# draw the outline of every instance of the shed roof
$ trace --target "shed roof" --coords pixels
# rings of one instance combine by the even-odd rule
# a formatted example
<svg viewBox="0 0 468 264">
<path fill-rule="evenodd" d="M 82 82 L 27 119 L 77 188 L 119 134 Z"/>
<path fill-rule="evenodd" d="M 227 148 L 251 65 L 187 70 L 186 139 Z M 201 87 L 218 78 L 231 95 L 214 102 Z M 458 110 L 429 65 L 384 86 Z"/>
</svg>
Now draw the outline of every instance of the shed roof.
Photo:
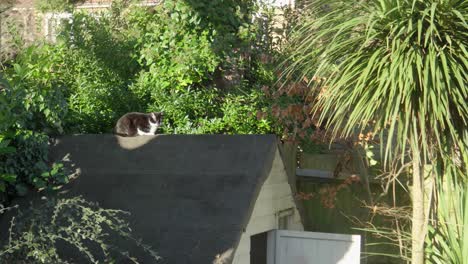
<svg viewBox="0 0 468 264">
<path fill-rule="evenodd" d="M 259 191 L 271 168 L 277 146 L 276 138 L 272 135 L 229 136 L 225 135 L 165 135 L 124 138 L 108 135 L 79 135 L 59 138 L 50 152 L 52 160 L 60 160 L 65 156 L 81 170 L 81 176 L 76 179 L 70 188 L 69 196 L 82 195 L 86 200 L 98 202 L 102 207 L 119 209 L 131 212 L 132 216 L 131 225 L 136 235 L 158 252 L 163 259 L 163 263 L 212 263 L 216 255 L 236 247 L 249 218 Z"/>
</svg>

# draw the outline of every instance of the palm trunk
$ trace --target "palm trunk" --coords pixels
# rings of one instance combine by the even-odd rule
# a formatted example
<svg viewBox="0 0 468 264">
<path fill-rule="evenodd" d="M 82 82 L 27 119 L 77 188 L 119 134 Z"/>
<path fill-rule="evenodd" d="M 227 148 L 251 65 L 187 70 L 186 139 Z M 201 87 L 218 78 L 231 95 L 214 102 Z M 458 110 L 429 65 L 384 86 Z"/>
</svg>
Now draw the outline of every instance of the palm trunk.
<svg viewBox="0 0 468 264">
<path fill-rule="evenodd" d="M 424 244 L 425 234 L 424 230 L 425 222 L 425 215 L 424 204 L 425 200 L 424 193 L 424 172 L 419 151 L 413 151 L 413 158 L 412 162 L 413 172 L 412 201 L 412 243 L 412 264 L 424 264 Z"/>
</svg>

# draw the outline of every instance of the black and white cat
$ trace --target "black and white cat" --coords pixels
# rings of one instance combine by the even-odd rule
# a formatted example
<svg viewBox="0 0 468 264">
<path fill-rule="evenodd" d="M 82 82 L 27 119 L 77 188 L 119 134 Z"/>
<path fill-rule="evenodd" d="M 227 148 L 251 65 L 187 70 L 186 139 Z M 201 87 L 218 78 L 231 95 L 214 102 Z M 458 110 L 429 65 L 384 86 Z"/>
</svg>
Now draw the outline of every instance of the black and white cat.
<svg viewBox="0 0 468 264">
<path fill-rule="evenodd" d="M 162 124 L 163 112 L 142 113 L 136 112 L 132 112 L 124 115 L 118 120 L 116 125 L 114 129 L 114 134 L 122 136 L 131 137 L 141 135 L 155 135 L 158 129 Z"/>
</svg>

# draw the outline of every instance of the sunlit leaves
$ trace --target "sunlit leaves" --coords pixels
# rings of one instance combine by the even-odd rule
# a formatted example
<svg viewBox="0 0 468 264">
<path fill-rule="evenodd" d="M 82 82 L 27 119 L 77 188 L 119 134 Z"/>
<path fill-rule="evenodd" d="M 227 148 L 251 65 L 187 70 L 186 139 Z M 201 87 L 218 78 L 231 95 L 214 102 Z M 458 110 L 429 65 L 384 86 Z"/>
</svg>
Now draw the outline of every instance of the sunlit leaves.
<svg viewBox="0 0 468 264">
<path fill-rule="evenodd" d="M 64 256 L 60 250 L 63 242 L 67 245 L 69 252 L 91 263 L 114 263 L 116 259 L 128 259 L 135 263 L 141 263 L 132 255 L 136 254 L 152 263 L 157 263 L 161 258 L 150 246 L 143 243 L 141 239 L 133 236 L 131 228 L 128 222 L 128 212 L 112 209 L 101 208 L 98 204 L 87 201 L 80 196 L 66 199 L 49 199 L 44 202 L 36 203 L 30 208 L 23 208 L 16 217 L 13 217 L 8 233 L 8 240 L 0 250 L 0 258 L 7 263 L 29 262 L 38 263 L 69 263 L 69 256 Z M 131 242 L 130 248 L 123 248 L 122 242 Z"/>
<path fill-rule="evenodd" d="M 468 124 L 466 44 L 468 40 L 466 19 L 468 7 L 464 1 L 411 1 L 407 0 L 391 1 L 311 1 L 309 16 L 305 17 L 293 42 L 294 53 L 285 63 L 287 67 L 283 77 L 288 78 L 297 78 L 317 76 L 327 76 L 326 95 L 319 98 L 315 107 L 315 111 L 321 111 L 320 120 L 326 123 L 336 136 L 349 136 L 355 132 L 357 127 L 361 130 L 370 126 L 377 132 L 387 129 L 389 136 L 386 143 L 386 155 L 389 159 L 395 151 L 405 151 L 408 137 L 416 128 L 422 149 L 426 152 L 443 141 L 462 143 L 462 131 Z"/>
<path fill-rule="evenodd" d="M 427 164 L 441 168 L 430 172 L 430 176 L 441 179 L 451 173 L 455 183 L 463 182 L 468 174 L 466 169 L 468 157 L 468 69 L 466 47 L 468 43 L 468 2 L 452 0 L 404 0 L 332 1 L 312 0 L 293 39 L 291 49 L 293 53 L 284 63 L 283 80 L 294 80 L 311 79 L 315 76 L 324 76 L 327 80 L 324 85 L 309 84 L 315 94 L 319 94 L 313 108 L 319 119 L 331 132 L 334 138 L 342 136 L 347 137 L 368 130 L 381 137 L 384 165 L 391 166 L 394 160 L 406 161 L 403 156 L 413 160 L 413 179 L 420 179 L 422 173 L 414 173 Z M 452 230 L 441 234 L 440 240 L 446 240 L 451 243 L 434 243 L 441 255 L 468 251 L 460 249 L 461 245 L 450 237 L 461 238 L 465 233 Z M 413 223 L 424 225 L 424 201 L 424 195 L 420 195 L 413 200 L 416 217 Z M 447 223 L 435 222 L 433 226 L 443 226 L 448 230 L 455 227 Z M 413 194 L 424 194 L 424 187 L 417 188 L 413 186 Z M 457 261 L 439 259 L 440 263 Z M 431 204 L 433 210 L 441 209 Z M 451 172 L 450 166 L 457 169 Z M 418 246 L 423 243 L 414 243 Z"/>
</svg>

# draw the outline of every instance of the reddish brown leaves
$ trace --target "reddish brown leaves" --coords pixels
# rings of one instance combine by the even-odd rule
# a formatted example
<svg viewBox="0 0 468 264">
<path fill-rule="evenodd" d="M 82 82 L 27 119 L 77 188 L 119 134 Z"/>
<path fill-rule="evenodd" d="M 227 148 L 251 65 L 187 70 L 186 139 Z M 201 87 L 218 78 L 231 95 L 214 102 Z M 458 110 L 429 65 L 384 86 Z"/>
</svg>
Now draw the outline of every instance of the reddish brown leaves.
<svg viewBox="0 0 468 264">
<path fill-rule="evenodd" d="M 319 190 L 320 198 L 320 200 L 323 206 L 330 209 L 335 208 L 335 204 L 336 198 L 337 195 L 340 190 L 347 187 L 356 182 L 359 182 L 360 180 L 359 176 L 355 175 L 352 175 L 346 179 L 340 184 L 336 186 L 331 186 L 329 185 L 324 187 Z"/>
</svg>

